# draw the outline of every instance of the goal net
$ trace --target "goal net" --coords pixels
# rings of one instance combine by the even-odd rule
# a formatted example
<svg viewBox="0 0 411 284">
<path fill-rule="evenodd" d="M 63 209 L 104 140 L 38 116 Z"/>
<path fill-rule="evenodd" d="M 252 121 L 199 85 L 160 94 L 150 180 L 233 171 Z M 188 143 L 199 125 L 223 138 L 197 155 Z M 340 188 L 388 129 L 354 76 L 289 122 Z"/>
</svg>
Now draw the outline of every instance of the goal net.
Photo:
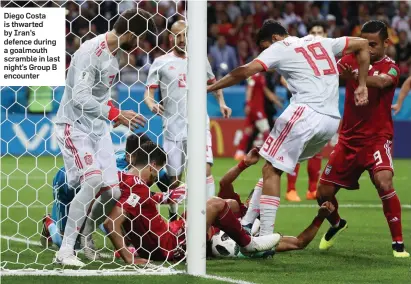
<svg viewBox="0 0 411 284">
<path fill-rule="evenodd" d="M 183 221 L 179 231 L 170 226 L 159 237 L 152 229 L 155 221 L 146 219 L 149 229 L 143 235 L 122 226 L 124 245 L 136 257 L 143 256 L 150 260 L 150 264 L 126 265 L 114 246 L 108 229 L 101 220 L 95 220 L 92 235 L 94 247 L 84 243 L 81 229 L 75 245 L 77 256 L 87 266 L 74 270 L 68 266 L 55 265 L 54 259 L 61 243 L 72 200 L 77 192 L 67 184 L 67 173 L 61 172 L 64 163 L 57 136 L 56 115 L 64 93 L 64 86 L 44 86 L 40 87 L 22 86 L 1 86 L 1 274 L 6 275 L 56 275 L 105 275 L 153 273 L 158 274 L 179 273 L 187 271 L 193 274 L 205 273 L 205 171 L 205 153 L 197 149 L 206 149 L 206 39 L 206 1 L 128 1 L 1 1 L 2 9 L 11 7 L 66 8 L 66 67 L 68 72 L 74 54 L 85 41 L 92 40 L 110 30 L 123 11 L 134 8 L 143 9 L 151 13 L 157 28 L 157 34 L 147 33 L 145 38 L 138 41 L 138 47 L 128 54 L 120 50 L 120 71 L 108 89 L 114 106 L 122 110 L 132 110 L 146 117 L 146 125 L 133 132 L 126 126 L 113 127 L 113 123 L 108 121 L 114 148 L 118 161 L 127 163 L 124 153 L 128 136 L 143 133 L 167 153 L 167 161 L 163 169 L 157 169 L 159 182 L 150 186 L 159 215 L 167 222 L 171 218 Z M 154 102 L 162 104 L 180 104 L 176 113 L 161 116 L 154 113 L 144 101 L 149 73 L 155 59 L 168 54 L 173 54 L 177 36 L 171 32 L 172 24 L 181 20 L 189 24 L 187 41 L 188 59 L 183 67 L 170 65 L 165 72 L 174 75 L 173 69 L 182 68 L 188 70 L 163 83 L 164 76 L 158 77 L 160 87 L 154 93 Z M 164 144 L 174 121 L 185 121 L 189 126 L 187 132 L 187 146 L 177 139 Z M 189 194 L 178 194 L 172 191 L 176 186 L 170 182 L 172 169 L 182 176 L 178 189 L 185 188 Z M 172 88 L 175 83 L 185 90 L 184 98 L 173 98 L 170 92 L 160 93 L 160 89 Z M 181 242 L 176 251 L 164 246 L 164 234 Z M 155 235 L 158 244 L 155 248 L 147 246 L 145 238 L 147 234 Z M 127 171 L 123 166 L 117 163 L 118 171 Z M 105 220 L 110 212 L 106 209 L 102 216 Z M 196 96 L 195 101 L 188 99 L 193 92 Z M 173 254 L 181 256 L 173 258 L 166 257 Z M 132 239 L 131 235 L 139 239 L 139 243 Z M 140 218 L 147 218 L 137 213 Z"/>
</svg>

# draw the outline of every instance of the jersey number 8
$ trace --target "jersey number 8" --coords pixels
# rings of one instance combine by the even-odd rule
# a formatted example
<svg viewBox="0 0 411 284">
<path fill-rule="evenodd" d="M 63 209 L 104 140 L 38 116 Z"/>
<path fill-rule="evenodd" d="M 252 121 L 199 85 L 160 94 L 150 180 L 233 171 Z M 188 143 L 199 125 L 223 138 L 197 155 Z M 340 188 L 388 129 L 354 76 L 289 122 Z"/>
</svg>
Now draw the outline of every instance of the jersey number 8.
<svg viewBox="0 0 411 284">
<path fill-rule="evenodd" d="M 336 69 L 332 61 L 324 47 L 322 46 L 320 42 L 316 42 L 307 46 L 307 49 L 311 52 L 313 56 L 317 61 L 321 60 L 325 60 L 327 61 L 330 68 L 328 69 L 324 69 L 323 71 L 324 75 L 332 75 L 337 73 Z M 298 53 L 302 53 L 305 58 L 314 72 L 315 76 L 320 76 L 321 74 L 316 64 L 312 58 L 304 47 L 299 47 L 294 49 Z"/>
</svg>

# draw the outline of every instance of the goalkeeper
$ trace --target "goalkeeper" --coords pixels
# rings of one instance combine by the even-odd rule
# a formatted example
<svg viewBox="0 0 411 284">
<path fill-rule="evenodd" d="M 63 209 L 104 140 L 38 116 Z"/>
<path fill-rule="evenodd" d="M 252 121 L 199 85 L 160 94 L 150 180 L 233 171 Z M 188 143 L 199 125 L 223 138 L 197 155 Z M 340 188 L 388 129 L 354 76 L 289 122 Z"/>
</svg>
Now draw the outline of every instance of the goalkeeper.
<svg viewBox="0 0 411 284">
<path fill-rule="evenodd" d="M 43 219 L 43 227 L 40 240 L 43 247 L 49 247 L 52 243 L 59 247 L 61 246 L 62 240 L 62 236 L 64 231 L 71 202 L 79 189 L 70 188 L 66 181 L 66 172 L 63 166 L 56 174 L 53 180 L 53 204 L 51 216 L 47 214 Z M 127 137 L 125 150 L 116 151 L 116 162 L 118 171 L 127 171 L 130 165 L 131 155 L 134 152 L 143 144 L 152 140 L 145 134 L 133 134 Z M 156 185 L 163 191 L 167 191 L 170 182 L 168 177 L 164 170 L 162 169 L 159 174 L 159 181 Z M 104 228 L 101 224 L 100 229 L 105 232 Z"/>
</svg>

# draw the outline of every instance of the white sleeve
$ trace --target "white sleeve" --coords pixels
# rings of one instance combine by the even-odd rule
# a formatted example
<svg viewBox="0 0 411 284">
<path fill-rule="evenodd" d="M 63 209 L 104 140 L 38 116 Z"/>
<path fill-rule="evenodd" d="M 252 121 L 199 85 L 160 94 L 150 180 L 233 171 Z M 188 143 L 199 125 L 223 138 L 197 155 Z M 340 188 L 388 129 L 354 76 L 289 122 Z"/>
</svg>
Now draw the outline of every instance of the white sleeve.
<svg viewBox="0 0 411 284">
<path fill-rule="evenodd" d="M 209 62 L 209 60 L 207 60 L 207 83 L 213 83 L 215 80 L 215 76 L 212 70 L 211 66 Z"/>
<path fill-rule="evenodd" d="M 272 44 L 272 45 L 262 52 L 255 60 L 261 64 L 265 70 L 266 71 L 269 69 L 277 68 L 280 61 L 281 55 L 281 48 L 279 44 Z"/>
<path fill-rule="evenodd" d="M 83 113 L 89 117 L 98 119 L 105 118 L 107 120 L 110 108 L 108 105 L 99 103 L 92 94 L 92 89 L 95 83 L 96 74 L 98 74 L 99 66 L 98 62 L 97 57 L 94 53 L 90 55 L 89 52 L 80 52 L 76 54 L 75 63 L 73 95 L 73 106 L 83 111 Z"/>
<path fill-rule="evenodd" d="M 348 37 L 341 37 L 337 38 L 334 38 L 336 39 L 330 38 L 325 39 L 323 40 L 330 44 L 331 48 L 332 51 L 335 56 L 341 56 L 345 55 L 345 51 L 348 45 L 349 39 Z"/>
<path fill-rule="evenodd" d="M 158 88 L 160 83 L 160 69 L 162 65 L 161 61 L 157 59 L 155 59 L 150 68 L 149 71 L 146 84 L 147 88 Z"/>
</svg>

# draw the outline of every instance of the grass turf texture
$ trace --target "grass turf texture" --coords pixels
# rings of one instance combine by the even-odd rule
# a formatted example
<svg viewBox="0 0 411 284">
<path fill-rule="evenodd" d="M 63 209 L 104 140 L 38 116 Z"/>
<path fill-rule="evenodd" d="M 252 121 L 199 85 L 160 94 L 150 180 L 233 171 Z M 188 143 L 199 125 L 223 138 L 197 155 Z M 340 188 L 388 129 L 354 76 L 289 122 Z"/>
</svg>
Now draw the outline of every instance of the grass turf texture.
<svg viewBox="0 0 411 284">
<path fill-rule="evenodd" d="M 361 191 L 339 191 L 338 198 L 341 205 L 340 212 L 342 217 L 348 220 L 349 229 L 340 235 L 335 247 L 326 252 L 319 251 L 318 246 L 321 237 L 328 227 L 327 222 L 323 225 L 318 235 L 305 251 L 293 252 L 278 254 L 269 260 L 253 259 L 247 260 L 241 259 L 207 260 L 207 273 L 209 274 L 258 283 L 349 283 L 409 283 L 411 276 L 410 267 L 411 259 L 395 259 L 392 255 L 390 234 L 381 208 L 377 207 L 381 202 L 367 174 L 365 172 L 360 181 Z M 46 206 L 52 203 L 51 183 L 55 173 L 62 164 L 62 160 L 51 157 L 34 158 L 25 156 L 18 158 L 6 156 L 1 158 L 1 235 L 38 241 L 41 230 L 41 218 L 46 212 Z M 309 224 L 316 213 L 315 202 L 304 200 L 307 184 L 306 162 L 301 167 L 297 187 L 300 195 L 304 201 L 298 204 L 285 202 L 286 176 L 282 178 L 282 199 L 276 222 L 276 231 L 289 235 L 297 235 Z M 152 276 L 90 277 L 86 278 L 74 277 L 2 277 L 3 283 L 65 283 L 123 283 L 135 281 L 142 283 L 222 283 L 216 280 L 195 278 L 185 275 L 175 276 Z M 45 268 L 34 263 L 50 264 L 54 254 L 53 250 L 44 250 L 37 246 L 6 240 L 1 238 L 1 257 L 2 267 L 7 269 L 22 268 L 27 264 L 26 268 Z M 406 242 L 410 246 L 411 226 L 411 193 L 409 189 L 411 166 L 410 160 L 394 160 L 396 173 L 394 180 L 395 189 L 403 205 L 407 205 L 402 214 L 403 232 Z M 261 166 L 256 166 L 246 170 L 234 185 L 244 200 L 260 176 Z M 227 169 L 236 163 L 231 159 L 216 159 L 213 169 L 216 185 Z M 117 268 L 121 262 L 104 265 L 100 262 L 86 266 L 91 269 L 108 268 Z M 17 257 L 20 264 L 5 263 L 6 261 L 17 262 Z M 353 205 L 358 207 L 342 207 L 345 205 Z M 56 268 L 52 264 L 45 269 Z"/>
</svg>

